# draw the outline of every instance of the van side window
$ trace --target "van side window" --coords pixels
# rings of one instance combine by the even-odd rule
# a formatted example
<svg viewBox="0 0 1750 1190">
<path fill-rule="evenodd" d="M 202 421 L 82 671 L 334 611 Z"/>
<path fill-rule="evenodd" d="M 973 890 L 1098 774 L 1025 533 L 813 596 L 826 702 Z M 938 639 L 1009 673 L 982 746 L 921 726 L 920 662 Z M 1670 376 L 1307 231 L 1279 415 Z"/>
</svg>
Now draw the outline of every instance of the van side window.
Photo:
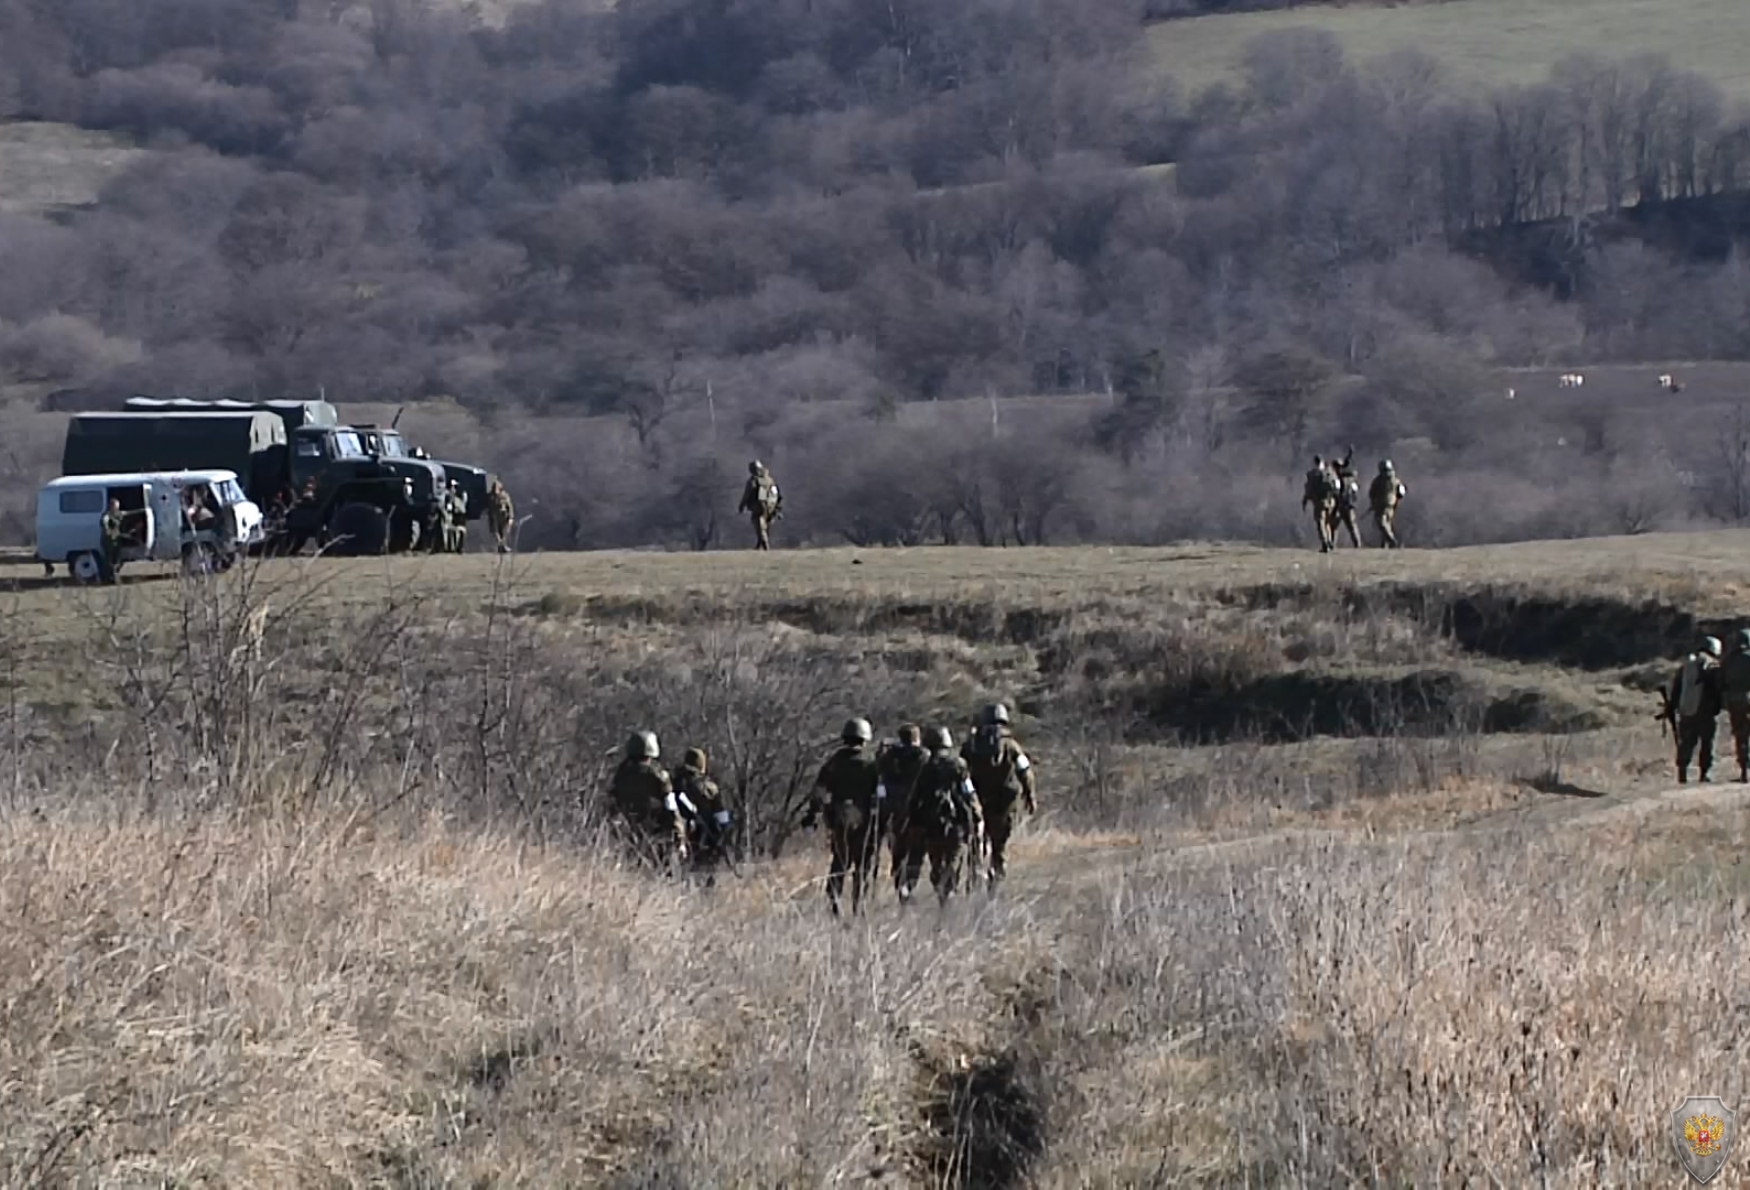
<svg viewBox="0 0 1750 1190">
<path fill-rule="evenodd" d="M 88 489 L 63 490 L 59 495 L 59 511 L 64 514 L 83 514 L 100 513 L 105 506 L 103 491 Z"/>
</svg>

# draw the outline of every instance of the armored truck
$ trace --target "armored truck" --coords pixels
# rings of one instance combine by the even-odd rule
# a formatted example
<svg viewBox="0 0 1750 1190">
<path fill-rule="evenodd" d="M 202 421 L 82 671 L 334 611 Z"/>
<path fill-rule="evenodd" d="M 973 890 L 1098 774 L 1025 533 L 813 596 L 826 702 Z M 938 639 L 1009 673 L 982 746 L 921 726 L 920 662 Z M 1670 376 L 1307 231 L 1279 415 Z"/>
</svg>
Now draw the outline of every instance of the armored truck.
<svg viewBox="0 0 1750 1190">
<path fill-rule="evenodd" d="M 440 530 L 445 476 L 441 467 L 426 460 L 371 457 L 351 428 L 321 423 L 321 411 L 265 409 L 191 410 L 186 406 L 135 407 L 130 412 L 81 414 L 71 419 L 63 460 L 62 474 L 225 467 L 247 477 L 244 486 L 251 500 L 268 511 L 269 533 L 263 547 L 270 552 L 295 551 L 311 540 L 333 553 L 390 553 L 432 543 Z M 288 435 L 287 420 L 300 422 Z"/>
</svg>

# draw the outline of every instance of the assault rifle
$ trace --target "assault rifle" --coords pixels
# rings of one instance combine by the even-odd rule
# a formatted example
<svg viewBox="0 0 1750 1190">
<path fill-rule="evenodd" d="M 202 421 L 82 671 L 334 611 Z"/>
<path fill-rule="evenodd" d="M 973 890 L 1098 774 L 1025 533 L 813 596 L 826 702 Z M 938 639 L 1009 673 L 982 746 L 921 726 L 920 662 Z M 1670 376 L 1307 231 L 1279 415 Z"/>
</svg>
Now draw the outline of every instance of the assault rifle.
<svg viewBox="0 0 1750 1190">
<path fill-rule="evenodd" d="M 1669 691 L 1662 685 L 1658 690 L 1661 703 L 1661 709 L 1654 717 L 1656 721 L 1660 722 L 1662 737 L 1669 735 L 1676 729 L 1677 723 L 1676 709 L 1671 700 Z"/>
</svg>

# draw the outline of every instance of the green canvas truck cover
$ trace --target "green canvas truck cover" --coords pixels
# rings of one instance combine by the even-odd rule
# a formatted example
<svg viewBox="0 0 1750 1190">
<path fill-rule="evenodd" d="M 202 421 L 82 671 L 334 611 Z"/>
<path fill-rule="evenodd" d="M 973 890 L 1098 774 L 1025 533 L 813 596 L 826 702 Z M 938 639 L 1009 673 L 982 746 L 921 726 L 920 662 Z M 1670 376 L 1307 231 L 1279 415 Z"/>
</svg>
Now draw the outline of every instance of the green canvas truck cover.
<svg viewBox="0 0 1750 1190">
<path fill-rule="evenodd" d="M 281 418 L 268 411 L 212 412 L 139 412 L 75 414 L 69 424 L 61 468 L 62 475 L 217 468 L 233 469 L 249 487 L 253 478 L 259 481 L 263 464 L 271 460 L 282 468 L 287 435 Z"/>
</svg>

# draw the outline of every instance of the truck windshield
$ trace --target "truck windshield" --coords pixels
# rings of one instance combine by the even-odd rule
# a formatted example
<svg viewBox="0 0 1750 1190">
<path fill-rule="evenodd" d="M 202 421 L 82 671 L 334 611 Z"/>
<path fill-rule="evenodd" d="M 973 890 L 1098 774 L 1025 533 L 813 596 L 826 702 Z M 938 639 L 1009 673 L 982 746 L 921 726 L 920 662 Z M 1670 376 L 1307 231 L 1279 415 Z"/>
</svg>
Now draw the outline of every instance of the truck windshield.
<svg viewBox="0 0 1750 1190">
<path fill-rule="evenodd" d="M 404 441 L 397 432 L 386 432 L 377 436 L 381 445 L 381 454 L 386 457 L 402 458 L 407 456 L 407 450 Z"/>
<path fill-rule="evenodd" d="M 333 441 L 336 457 L 362 456 L 366 453 L 357 433 L 351 430 L 334 431 Z"/>
</svg>

